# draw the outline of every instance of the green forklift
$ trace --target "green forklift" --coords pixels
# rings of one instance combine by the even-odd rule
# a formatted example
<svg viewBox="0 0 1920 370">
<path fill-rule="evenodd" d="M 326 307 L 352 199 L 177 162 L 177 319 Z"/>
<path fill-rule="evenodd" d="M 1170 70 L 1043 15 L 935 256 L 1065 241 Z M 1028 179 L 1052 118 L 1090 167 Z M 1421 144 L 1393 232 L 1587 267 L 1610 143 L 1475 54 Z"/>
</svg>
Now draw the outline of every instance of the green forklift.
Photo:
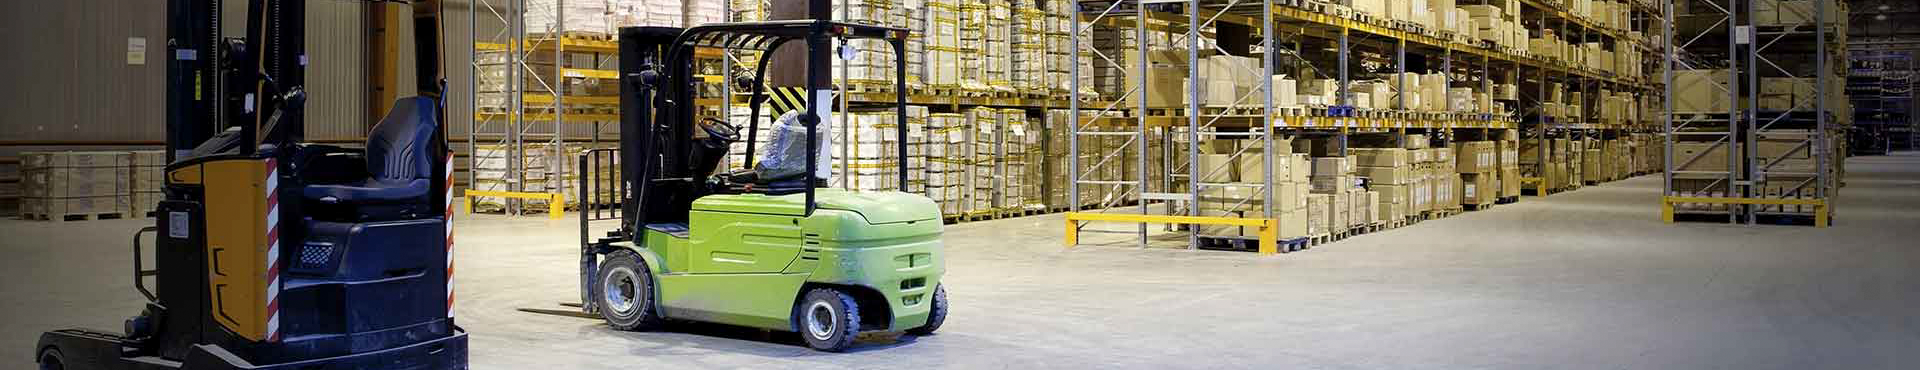
<svg viewBox="0 0 1920 370">
<path fill-rule="evenodd" d="M 944 272 L 941 215 L 935 203 L 925 196 L 895 191 L 854 191 L 828 188 L 821 158 L 823 134 L 814 132 L 832 106 L 832 86 L 828 84 L 831 42 L 873 38 L 890 42 L 898 59 L 896 91 L 903 91 L 906 30 L 815 19 L 745 23 L 720 23 L 687 28 L 639 27 L 621 29 L 620 56 L 622 127 L 618 152 L 620 227 L 603 238 L 583 241 L 581 265 L 582 309 L 620 330 L 654 330 L 667 320 L 699 321 L 798 333 L 812 349 L 842 352 L 864 332 L 903 332 L 914 335 L 931 334 L 943 324 L 949 305 L 940 280 Z M 792 110 L 776 129 L 771 149 L 756 167 L 753 154 L 759 119 L 742 128 L 696 114 L 694 59 L 697 50 L 758 50 L 772 56 L 783 47 L 806 48 L 805 87 L 765 87 L 768 58 L 762 58 L 753 77 L 739 79 L 751 94 L 755 118 L 773 90 Z M 718 168 L 743 129 L 748 135 L 744 169 Z M 906 127 L 905 97 L 895 100 L 898 127 Z M 906 184 L 906 163 L 899 161 L 900 184 Z M 906 158 L 905 146 L 899 146 L 899 158 Z"/>
</svg>

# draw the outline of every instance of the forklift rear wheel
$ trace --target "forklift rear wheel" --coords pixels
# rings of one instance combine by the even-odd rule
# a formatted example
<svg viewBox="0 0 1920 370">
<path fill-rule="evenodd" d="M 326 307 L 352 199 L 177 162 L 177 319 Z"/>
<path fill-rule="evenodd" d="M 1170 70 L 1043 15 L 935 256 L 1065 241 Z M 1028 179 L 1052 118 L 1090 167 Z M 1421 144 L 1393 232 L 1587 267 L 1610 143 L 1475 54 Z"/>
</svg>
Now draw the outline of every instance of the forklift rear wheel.
<svg viewBox="0 0 1920 370">
<path fill-rule="evenodd" d="M 39 370 L 65 370 L 63 355 L 55 348 L 49 348 L 42 351 L 39 357 Z"/>
<path fill-rule="evenodd" d="M 948 312 L 948 300 L 946 291 L 944 289 L 944 283 L 936 286 L 927 321 L 924 325 L 916 328 L 908 329 L 906 333 L 914 335 L 928 335 L 932 334 L 941 327 Z"/>
<path fill-rule="evenodd" d="M 810 347 L 820 351 L 839 352 L 850 347 L 858 333 L 860 325 L 858 303 L 852 296 L 833 288 L 818 288 L 808 292 L 795 310 L 801 333 Z"/>
<path fill-rule="evenodd" d="M 642 330 L 654 328 L 661 320 L 654 309 L 653 292 L 654 283 L 647 267 L 636 253 L 622 250 L 611 254 L 602 264 L 599 269 L 599 284 L 593 285 L 599 288 L 599 294 L 595 294 L 598 306 L 603 317 L 613 329 L 627 331 Z"/>
</svg>

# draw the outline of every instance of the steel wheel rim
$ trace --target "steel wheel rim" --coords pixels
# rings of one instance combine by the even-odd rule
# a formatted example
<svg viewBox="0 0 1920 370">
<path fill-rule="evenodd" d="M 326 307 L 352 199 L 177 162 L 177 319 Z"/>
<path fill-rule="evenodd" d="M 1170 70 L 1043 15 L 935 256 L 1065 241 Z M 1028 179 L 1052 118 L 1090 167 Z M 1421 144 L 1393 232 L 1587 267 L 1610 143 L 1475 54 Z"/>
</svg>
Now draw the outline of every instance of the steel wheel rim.
<svg viewBox="0 0 1920 370">
<path fill-rule="evenodd" d="M 837 313 L 827 302 L 821 301 L 812 302 L 808 307 L 806 316 L 806 325 L 809 333 L 813 338 L 822 340 L 829 339 L 833 334 L 836 328 L 838 322 L 837 317 Z"/>
<path fill-rule="evenodd" d="M 612 269 L 603 284 L 603 294 L 607 303 L 608 309 L 623 316 L 635 310 L 637 298 L 637 278 L 631 269 L 623 267 Z"/>
</svg>

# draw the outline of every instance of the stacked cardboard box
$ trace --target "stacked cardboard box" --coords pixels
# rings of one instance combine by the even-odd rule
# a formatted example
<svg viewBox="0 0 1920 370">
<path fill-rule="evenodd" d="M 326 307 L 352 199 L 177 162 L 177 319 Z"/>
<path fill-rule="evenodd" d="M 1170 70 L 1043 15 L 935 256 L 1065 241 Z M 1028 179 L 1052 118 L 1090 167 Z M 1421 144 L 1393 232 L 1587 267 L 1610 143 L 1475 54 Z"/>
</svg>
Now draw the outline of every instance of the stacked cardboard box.
<svg viewBox="0 0 1920 370">
<path fill-rule="evenodd" d="M 128 152 L 28 152 L 21 155 L 21 186 L 22 194 L 20 214 L 30 219 L 49 220 L 88 219 L 107 215 L 125 217 L 131 210 L 129 205 L 131 188 L 132 154 Z"/>
<path fill-rule="evenodd" d="M 1267 217 L 1269 210 L 1279 227 L 1278 234 L 1282 240 L 1310 235 L 1308 200 L 1309 160 L 1305 154 L 1292 153 L 1290 140 L 1275 138 L 1272 151 L 1263 151 L 1265 139 L 1232 140 L 1218 139 L 1201 146 L 1203 152 L 1194 163 L 1194 170 L 1202 185 L 1197 209 L 1201 216 L 1253 218 Z M 1221 226 L 1201 226 L 1198 230 L 1202 236 L 1257 236 L 1257 229 Z M 1269 179 L 1273 185 L 1271 196 L 1274 207 L 1267 207 L 1267 194 L 1261 189 Z M 1260 155 L 1267 152 L 1271 159 L 1263 160 Z M 1271 173 L 1266 169 L 1271 164 Z"/>
<path fill-rule="evenodd" d="M 132 169 L 130 179 L 130 188 L 129 211 L 134 217 L 148 216 L 164 198 L 166 155 L 165 151 L 153 150 L 155 151 L 137 151 L 131 152 Z"/>
<path fill-rule="evenodd" d="M 968 133 L 965 157 L 967 158 L 968 184 L 967 200 L 964 214 L 983 214 L 995 212 L 1007 202 L 1008 189 L 1004 147 L 1006 120 L 1000 109 L 982 107 L 967 110 L 967 127 L 971 128 Z"/>
<path fill-rule="evenodd" d="M 1395 220 L 1404 219 L 1413 208 L 1412 188 L 1417 181 L 1415 168 L 1411 153 L 1415 151 L 1404 148 L 1356 148 L 1349 151 L 1355 154 L 1357 175 L 1366 179 L 1370 190 L 1376 193 L 1378 208 L 1373 217 L 1379 220 Z"/>
<path fill-rule="evenodd" d="M 1498 173 L 1497 180 L 1500 190 L 1497 196 L 1503 198 L 1513 198 L 1521 195 L 1521 166 L 1520 162 L 1521 154 L 1517 147 L 1518 142 L 1517 131 L 1508 129 L 1502 139 L 1496 142 L 1496 151 L 1499 152 L 1498 158 Z"/>
<path fill-rule="evenodd" d="M 1343 232 L 1354 224 L 1352 217 L 1353 206 L 1352 191 L 1356 188 L 1355 171 L 1356 158 L 1351 156 L 1312 157 L 1310 181 L 1311 185 L 1311 193 L 1326 195 L 1326 221 L 1323 228 L 1310 228 L 1309 233 L 1316 235 Z"/>
<path fill-rule="evenodd" d="M 1458 194 L 1462 191 L 1456 168 L 1458 159 L 1452 147 L 1437 147 L 1430 149 L 1433 161 L 1428 172 L 1431 200 L 1429 204 L 1430 210 L 1439 211 L 1457 209 L 1461 207 Z"/>
<path fill-rule="evenodd" d="M 1460 184 L 1457 199 L 1462 204 L 1485 205 L 1491 204 L 1498 196 L 1498 188 L 1494 181 L 1498 176 L 1498 153 L 1494 141 L 1454 142 L 1455 158 L 1455 166 Z"/>
</svg>

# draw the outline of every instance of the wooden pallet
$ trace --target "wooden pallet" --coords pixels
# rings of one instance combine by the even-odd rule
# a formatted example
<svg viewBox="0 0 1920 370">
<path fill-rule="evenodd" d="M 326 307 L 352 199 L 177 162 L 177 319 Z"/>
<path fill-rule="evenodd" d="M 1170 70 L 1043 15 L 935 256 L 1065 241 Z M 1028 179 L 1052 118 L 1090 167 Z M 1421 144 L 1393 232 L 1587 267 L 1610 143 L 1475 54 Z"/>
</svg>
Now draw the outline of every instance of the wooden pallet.
<svg viewBox="0 0 1920 370">
<path fill-rule="evenodd" d="M 1333 234 L 1329 233 L 1327 234 L 1323 234 L 1304 237 L 1306 241 L 1302 249 L 1308 249 L 1334 242 L 1340 240 Z"/>
<path fill-rule="evenodd" d="M 1200 236 L 1196 248 L 1214 250 L 1224 250 L 1258 252 L 1259 240 L 1255 237 L 1209 236 Z M 1279 253 L 1286 253 L 1303 250 L 1308 246 L 1309 238 L 1302 237 L 1300 238 L 1284 239 L 1276 241 L 1276 248 Z"/>
<path fill-rule="evenodd" d="M 570 39 L 600 41 L 616 41 L 616 35 L 602 32 L 582 31 L 565 31 L 557 33 L 550 33 L 540 32 L 527 34 L 527 38 L 536 40 L 543 39 L 566 38 Z"/>
<path fill-rule="evenodd" d="M 878 83 L 848 83 L 845 90 L 852 93 L 879 94 L 895 92 L 895 86 L 892 84 Z"/>
<path fill-rule="evenodd" d="M 123 219 L 128 217 L 130 213 L 124 212 L 79 213 L 61 214 L 31 213 L 22 212 L 20 216 L 22 220 L 37 221 L 60 222 L 85 221 Z"/>
<path fill-rule="evenodd" d="M 1326 14 L 1330 14 L 1330 10 L 1332 5 L 1324 2 L 1311 0 L 1303 0 L 1301 1 L 1297 1 L 1295 6 L 1304 10 L 1311 12 Z"/>
<path fill-rule="evenodd" d="M 996 92 L 990 89 L 976 89 L 960 88 L 955 96 L 967 98 L 991 98 Z"/>
<path fill-rule="evenodd" d="M 1495 200 L 1495 204 L 1508 204 L 1517 203 L 1519 200 L 1519 196 L 1511 196 L 1507 197 L 1502 197 Z"/>
<path fill-rule="evenodd" d="M 1493 207 L 1496 203 L 1486 203 L 1484 204 L 1468 204 L 1462 206 L 1465 211 L 1477 211 L 1489 209 Z"/>
</svg>

